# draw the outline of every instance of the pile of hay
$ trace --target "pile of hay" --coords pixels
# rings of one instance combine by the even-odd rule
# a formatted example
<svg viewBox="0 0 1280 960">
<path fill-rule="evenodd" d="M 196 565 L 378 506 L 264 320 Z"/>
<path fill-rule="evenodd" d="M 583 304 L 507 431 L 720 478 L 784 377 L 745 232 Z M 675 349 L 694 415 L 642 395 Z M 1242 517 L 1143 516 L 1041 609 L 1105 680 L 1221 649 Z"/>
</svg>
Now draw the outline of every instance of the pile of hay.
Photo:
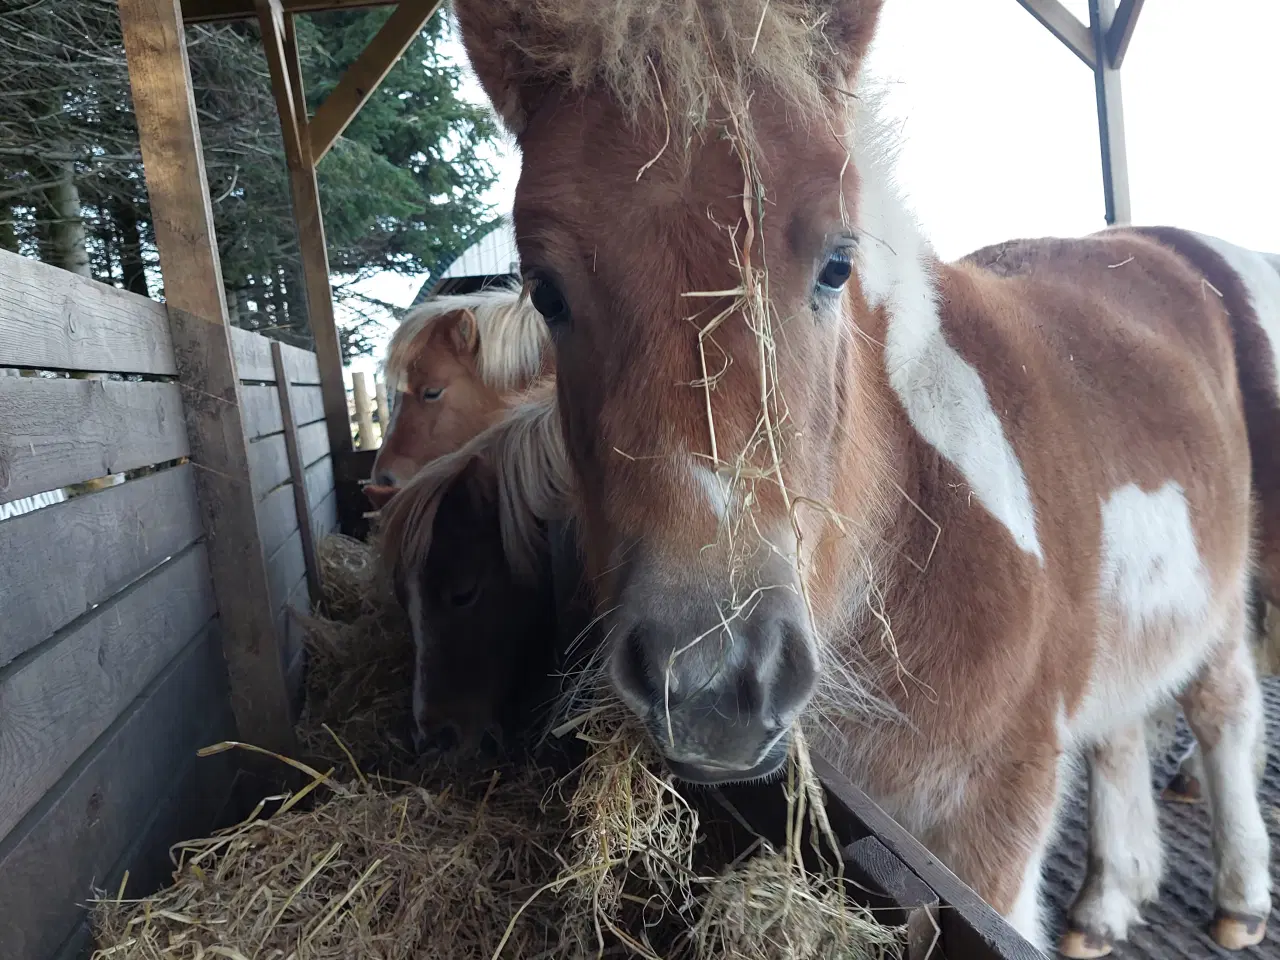
<svg viewBox="0 0 1280 960">
<path fill-rule="evenodd" d="M 93 906 L 98 960 L 269 960 L 516 958 L 630 956 L 653 958 L 879 958 L 900 955 L 901 936 L 846 901 L 836 871 L 820 877 L 803 871 L 797 849 L 774 851 L 761 841 L 751 855 L 727 867 L 704 840 L 697 814 L 650 754 L 646 741 L 609 707 L 597 708 L 574 732 L 587 743 L 586 759 L 569 777 L 532 766 L 482 767 L 418 759 L 390 742 L 385 730 L 403 722 L 408 710 L 408 632 L 363 543 L 335 536 L 322 545 L 326 598 L 321 612 L 306 621 L 311 662 L 300 737 L 315 765 L 279 757 L 308 775 L 307 786 L 283 798 L 267 798 L 244 823 L 175 848 L 174 883 L 146 900 L 125 900 L 125 890 L 103 895 Z M 793 772 L 796 820 L 803 819 L 808 792 Z"/>
</svg>

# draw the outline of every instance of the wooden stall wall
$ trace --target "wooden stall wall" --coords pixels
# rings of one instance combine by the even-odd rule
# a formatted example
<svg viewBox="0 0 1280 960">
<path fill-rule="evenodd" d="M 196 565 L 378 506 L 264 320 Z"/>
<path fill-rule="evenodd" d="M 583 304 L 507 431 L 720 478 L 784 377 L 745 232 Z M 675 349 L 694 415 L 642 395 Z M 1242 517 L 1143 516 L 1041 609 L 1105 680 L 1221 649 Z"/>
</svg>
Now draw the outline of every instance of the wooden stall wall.
<svg viewBox="0 0 1280 960">
<path fill-rule="evenodd" d="M 135 892 L 166 878 L 170 842 L 208 829 L 224 811 L 234 777 L 230 757 L 196 760 L 199 747 L 235 735 L 212 582 L 166 308 L 160 304 L 0 251 L 0 366 L 23 374 L 0 377 L 0 504 L 74 486 L 72 496 L 0 522 L 0 951 L 7 960 L 41 960 L 79 954 L 89 940 L 84 907 L 95 886 L 115 889 L 128 868 Z"/>
<path fill-rule="evenodd" d="M 233 812 L 236 754 L 197 759 L 198 748 L 227 739 L 269 740 L 268 724 L 246 733 L 245 719 L 275 696 L 297 708 L 304 660 L 289 605 L 308 610 L 315 575 L 313 542 L 336 527 L 336 495 L 314 355 L 233 329 L 230 350 L 222 328 L 131 294 L 0 250 L 0 504 L 23 505 L 0 520 L 0 957 L 11 960 L 82 957 L 90 941 L 85 907 L 96 889 L 116 891 L 128 870 L 127 895 L 145 893 L 168 881 L 170 844 L 206 833 Z M 242 523 L 226 485 L 252 491 L 254 522 Z M 278 651 L 282 671 L 262 670 L 253 647 Z M 240 474 L 211 476 L 239 445 Z M 258 557 L 264 562 L 227 563 L 226 555 Z M 278 709 L 275 733 L 292 722 Z M 235 390 L 214 385 L 222 374 Z"/>
</svg>

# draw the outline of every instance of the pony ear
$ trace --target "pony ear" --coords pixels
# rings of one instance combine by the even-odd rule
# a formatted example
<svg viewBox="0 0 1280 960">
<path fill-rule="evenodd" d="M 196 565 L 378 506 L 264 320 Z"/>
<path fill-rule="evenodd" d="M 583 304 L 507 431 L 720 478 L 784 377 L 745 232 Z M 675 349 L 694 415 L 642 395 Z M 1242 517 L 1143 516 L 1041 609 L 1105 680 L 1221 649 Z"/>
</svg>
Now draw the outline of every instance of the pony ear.
<svg viewBox="0 0 1280 960">
<path fill-rule="evenodd" d="M 843 54 L 844 70 L 848 78 L 853 78 L 858 72 L 874 35 L 884 0 L 820 0 L 818 7 L 826 16 L 824 32 L 831 45 Z"/>
<path fill-rule="evenodd" d="M 460 356 L 469 356 L 474 357 L 477 353 L 480 345 L 479 340 L 478 321 L 473 311 L 469 309 L 463 309 L 452 312 L 443 322 L 447 324 L 447 334 L 454 349 Z"/>
<path fill-rule="evenodd" d="M 529 81 L 532 75 L 531 64 L 515 40 L 519 35 L 519 15 L 516 4 L 489 0 L 455 0 L 454 11 L 468 56 L 476 75 L 504 124 L 518 139 L 522 134 L 539 95 Z"/>
</svg>

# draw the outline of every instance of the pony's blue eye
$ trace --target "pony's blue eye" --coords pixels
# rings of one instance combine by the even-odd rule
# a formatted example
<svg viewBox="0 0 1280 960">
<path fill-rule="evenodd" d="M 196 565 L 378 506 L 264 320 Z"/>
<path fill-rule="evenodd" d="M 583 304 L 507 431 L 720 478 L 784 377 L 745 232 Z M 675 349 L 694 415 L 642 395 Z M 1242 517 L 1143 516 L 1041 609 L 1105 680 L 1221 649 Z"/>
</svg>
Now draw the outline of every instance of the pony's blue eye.
<svg viewBox="0 0 1280 960">
<path fill-rule="evenodd" d="M 533 306 L 542 316 L 548 324 L 555 324 L 563 322 L 568 316 L 568 307 L 564 297 L 554 282 L 542 276 L 534 278 L 530 295 L 530 300 Z"/>
<path fill-rule="evenodd" d="M 818 286 L 833 291 L 837 291 L 843 288 L 852 275 L 852 263 L 848 254 L 841 252 L 832 255 L 824 265 L 818 277 Z"/>
</svg>

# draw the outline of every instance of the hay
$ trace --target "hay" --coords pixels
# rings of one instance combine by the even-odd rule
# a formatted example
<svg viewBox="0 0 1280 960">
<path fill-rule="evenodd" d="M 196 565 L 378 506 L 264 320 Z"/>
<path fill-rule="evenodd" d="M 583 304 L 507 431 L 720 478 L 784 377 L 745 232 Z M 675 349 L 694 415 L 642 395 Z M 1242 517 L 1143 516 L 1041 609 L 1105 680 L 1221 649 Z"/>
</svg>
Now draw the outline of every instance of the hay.
<svg viewBox="0 0 1280 960">
<path fill-rule="evenodd" d="M 837 873 L 806 874 L 793 847 L 777 853 L 761 842 L 756 854 L 723 870 L 727 855 L 706 841 L 696 809 L 681 795 L 620 706 L 602 706 L 581 717 L 572 733 L 586 744 L 585 758 L 568 776 L 527 763 L 489 769 L 455 760 L 423 760 L 388 746 L 387 727 L 403 722 L 408 709 L 408 630 L 377 575 L 368 546 L 345 538 L 330 538 L 320 547 L 326 594 L 319 614 L 305 619 L 311 661 L 300 737 L 320 769 L 288 761 L 309 771 L 309 784 L 291 796 L 265 799 L 240 825 L 175 847 L 174 884 L 149 898 L 126 900 L 127 887 L 100 897 L 93 910 L 98 960 L 336 960 L 341 957 L 399 960 L 630 956 L 673 958 L 881 958 L 900 953 L 900 931 L 882 926 L 844 898 Z M 794 807 L 797 821 L 806 814 L 803 800 Z"/>
</svg>

